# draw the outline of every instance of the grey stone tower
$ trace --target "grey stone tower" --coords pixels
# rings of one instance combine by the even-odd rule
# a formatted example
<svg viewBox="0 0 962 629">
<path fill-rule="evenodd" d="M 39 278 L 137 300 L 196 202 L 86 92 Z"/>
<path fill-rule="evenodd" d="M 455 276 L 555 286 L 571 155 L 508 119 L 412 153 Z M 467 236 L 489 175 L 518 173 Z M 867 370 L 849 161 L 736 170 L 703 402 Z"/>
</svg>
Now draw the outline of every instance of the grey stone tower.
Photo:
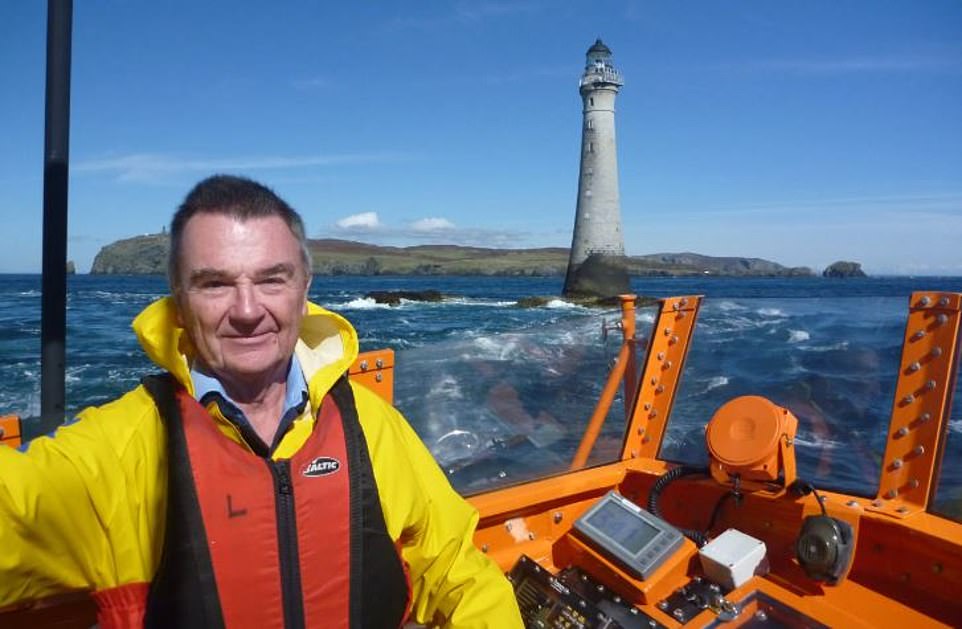
<svg viewBox="0 0 962 629">
<path fill-rule="evenodd" d="M 587 51 L 585 69 L 580 81 L 580 92 L 583 102 L 583 119 L 580 169 L 575 221 L 564 290 L 565 295 L 583 292 L 576 287 L 579 268 L 593 253 L 605 256 L 624 256 L 624 242 L 621 224 L 615 130 L 615 99 L 623 83 L 622 77 L 612 63 L 611 51 L 599 38 Z"/>
</svg>

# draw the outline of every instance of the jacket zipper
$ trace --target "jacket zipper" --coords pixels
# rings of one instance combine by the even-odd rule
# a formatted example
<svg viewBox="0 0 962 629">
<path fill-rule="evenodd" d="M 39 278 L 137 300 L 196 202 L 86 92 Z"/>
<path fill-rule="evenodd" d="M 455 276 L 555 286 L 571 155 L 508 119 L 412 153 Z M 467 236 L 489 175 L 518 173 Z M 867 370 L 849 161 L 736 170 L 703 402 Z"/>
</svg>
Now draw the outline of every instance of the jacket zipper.
<svg viewBox="0 0 962 629">
<path fill-rule="evenodd" d="M 297 539 L 297 528 L 293 488 L 290 475 L 290 462 L 286 460 L 267 462 L 273 476 L 275 491 L 276 514 L 284 623 L 287 629 L 302 629 L 305 624 Z"/>
</svg>

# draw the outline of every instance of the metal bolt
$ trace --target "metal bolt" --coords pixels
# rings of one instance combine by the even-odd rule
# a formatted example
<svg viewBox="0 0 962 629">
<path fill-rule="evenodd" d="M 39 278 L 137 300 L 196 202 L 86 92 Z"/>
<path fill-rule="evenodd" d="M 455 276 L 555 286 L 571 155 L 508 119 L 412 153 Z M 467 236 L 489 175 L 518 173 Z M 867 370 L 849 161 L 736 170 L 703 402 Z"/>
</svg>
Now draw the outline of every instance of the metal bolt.
<svg viewBox="0 0 962 629">
<path fill-rule="evenodd" d="M 666 357 L 665 356 L 664 352 L 659 352 L 657 355 L 657 360 L 661 361 L 662 360 Z"/>
<path fill-rule="evenodd" d="M 936 388 L 937 384 L 935 380 L 928 380 L 925 385 L 926 390 L 932 390 Z"/>
<path fill-rule="evenodd" d="M 948 320 L 948 316 L 944 314 L 940 314 L 936 317 L 936 321 L 938 325 L 942 325 L 946 324 Z"/>
<path fill-rule="evenodd" d="M 652 377 L 650 380 L 650 384 L 653 386 L 657 384 L 658 380 L 656 377 Z"/>
<path fill-rule="evenodd" d="M 908 373 L 913 373 L 919 370 L 921 366 L 919 362 L 915 362 L 911 363 L 906 369 L 910 372 Z"/>
<path fill-rule="evenodd" d="M 553 520 L 555 524 L 559 524 L 563 519 L 563 513 L 559 511 L 560 512 L 555 512 L 553 515 Z"/>
<path fill-rule="evenodd" d="M 908 433 L 908 428 L 903 426 L 904 427 L 899 428 L 895 433 L 896 437 L 903 437 L 907 435 Z"/>
<path fill-rule="evenodd" d="M 943 352 L 941 348 L 939 347 L 935 347 L 931 350 L 930 354 L 933 358 L 937 358 L 941 356 Z"/>
<path fill-rule="evenodd" d="M 925 412 L 920 415 L 919 420 L 919 421 L 923 423 L 928 422 L 931 418 L 931 413 Z"/>
<path fill-rule="evenodd" d="M 533 532 L 529 532 L 528 535 L 528 539 L 533 541 L 535 539 L 535 535 Z"/>
<path fill-rule="evenodd" d="M 657 605 L 658 608 L 662 610 L 667 610 L 669 606 L 669 604 L 667 600 L 661 600 Z"/>
<path fill-rule="evenodd" d="M 872 507 L 880 508 L 883 504 L 882 500 L 876 499 L 871 502 Z"/>
<path fill-rule="evenodd" d="M 925 449 L 923 445 L 917 445 L 914 449 L 913 447 L 912 454 L 915 456 L 920 456 L 924 454 L 925 450 Z"/>
<path fill-rule="evenodd" d="M 943 296 L 939 299 L 938 304 L 940 307 L 944 307 L 948 305 L 949 304 L 949 300 L 947 296 Z"/>
<path fill-rule="evenodd" d="M 901 506 L 895 510 L 899 513 L 902 514 L 908 513 L 909 509 L 905 506 Z"/>
<path fill-rule="evenodd" d="M 885 498 L 888 499 L 894 499 L 898 494 L 898 490 L 894 488 L 885 493 Z"/>
<path fill-rule="evenodd" d="M 596 591 L 599 592 L 603 592 L 604 590 L 604 586 L 600 584 L 596 586 Z"/>
<path fill-rule="evenodd" d="M 639 427 L 637 430 L 637 434 L 639 435 L 643 435 L 645 431 L 646 430 L 642 427 Z"/>
<path fill-rule="evenodd" d="M 652 409 L 649 413 L 649 418 L 654 418 L 656 417 L 658 413 L 657 409 Z"/>
<path fill-rule="evenodd" d="M 915 489 L 919 487 L 919 481 L 916 479 L 911 479 L 907 484 L 908 489 Z"/>
<path fill-rule="evenodd" d="M 367 360 L 363 360 L 360 364 L 360 367 L 361 371 L 366 371 L 368 368 L 368 364 Z"/>
<path fill-rule="evenodd" d="M 489 549 L 489 545 L 487 544 L 483 544 L 481 547 L 482 552 L 484 553 L 488 553 Z"/>
<path fill-rule="evenodd" d="M 643 406 L 644 410 L 650 410 L 652 405 L 650 404 L 652 403 L 645 402 Z"/>
<path fill-rule="evenodd" d="M 377 368 L 380 369 L 384 367 L 383 359 L 379 358 L 378 358 L 375 363 Z"/>
<path fill-rule="evenodd" d="M 913 403 L 915 399 L 914 395 L 910 394 L 908 394 L 902 400 L 903 404 L 909 404 Z"/>
<path fill-rule="evenodd" d="M 670 344 L 677 344 L 679 341 L 679 337 L 676 335 L 675 335 L 671 337 L 669 341 Z"/>
<path fill-rule="evenodd" d="M 676 608 L 672 613 L 672 615 L 680 621 L 684 619 L 684 611 L 680 608 Z"/>
<path fill-rule="evenodd" d="M 638 454 L 637 450 L 633 450 L 635 449 L 631 450 L 631 457 L 633 458 L 637 458 Z"/>
<path fill-rule="evenodd" d="M 670 369 L 672 366 L 672 361 L 668 360 L 664 362 L 664 369 Z"/>
<path fill-rule="evenodd" d="M 664 392 L 664 386 L 659 384 L 655 389 L 655 392 L 659 394 Z"/>
<path fill-rule="evenodd" d="M 650 441 L 650 437 L 646 435 L 642 440 L 643 445 L 644 444 L 648 444 Z"/>
<path fill-rule="evenodd" d="M 859 503 L 855 500 L 850 500 L 845 503 L 845 505 L 854 508 L 859 506 Z"/>
<path fill-rule="evenodd" d="M 897 458 L 893 460 L 891 465 L 893 469 L 899 469 L 903 466 L 903 462 L 901 458 Z"/>
<path fill-rule="evenodd" d="M 379 372 L 377 374 L 376 372 L 375 378 L 376 382 L 382 382 L 383 380 L 383 374 Z"/>
<path fill-rule="evenodd" d="M 912 336 L 912 340 L 920 340 L 925 337 L 926 332 L 923 330 L 919 330 Z"/>
<path fill-rule="evenodd" d="M 919 304 L 924 307 L 931 305 L 931 299 L 928 295 L 921 297 Z"/>
</svg>

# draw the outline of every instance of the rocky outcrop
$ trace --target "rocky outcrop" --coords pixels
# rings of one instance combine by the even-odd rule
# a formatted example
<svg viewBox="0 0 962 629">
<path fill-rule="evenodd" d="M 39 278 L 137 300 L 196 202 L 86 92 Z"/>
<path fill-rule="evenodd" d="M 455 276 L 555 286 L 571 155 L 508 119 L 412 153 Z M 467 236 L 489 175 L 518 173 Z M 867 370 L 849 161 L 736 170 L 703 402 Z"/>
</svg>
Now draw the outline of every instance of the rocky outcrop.
<svg viewBox="0 0 962 629">
<path fill-rule="evenodd" d="M 154 234 L 135 237 L 119 241 L 106 246 L 98 253 L 93 262 L 90 274 L 165 274 L 167 261 L 170 246 L 168 234 Z"/>
<path fill-rule="evenodd" d="M 571 271 L 566 279 L 563 291 L 564 297 L 582 297 L 607 298 L 630 292 L 630 279 L 626 269 L 623 257 L 610 256 L 602 254 L 593 254 Z"/>
<path fill-rule="evenodd" d="M 419 291 L 372 291 L 365 294 L 365 297 L 372 299 L 377 303 L 383 303 L 395 306 L 399 305 L 402 299 L 409 301 L 434 302 L 439 302 L 443 300 L 442 294 L 436 290 L 423 290 Z"/>
<path fill-rule="evenodd" d="M 849 261 L 837 261 L 832 264 L 823 271 L 822 276 L 828 278 L 839 278 L 866 277 L 866 274 L 862 271 L 860 263 Z"/>
</svg>

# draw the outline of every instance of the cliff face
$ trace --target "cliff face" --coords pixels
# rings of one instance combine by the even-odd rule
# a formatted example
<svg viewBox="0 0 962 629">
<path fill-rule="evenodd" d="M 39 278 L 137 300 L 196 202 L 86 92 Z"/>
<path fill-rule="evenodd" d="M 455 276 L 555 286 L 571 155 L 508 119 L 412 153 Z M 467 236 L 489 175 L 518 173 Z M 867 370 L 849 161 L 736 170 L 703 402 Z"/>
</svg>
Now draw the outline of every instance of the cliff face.
<svg viewBox="0 0 962 629">
<path fill-rule="evenodd" d="M 317 239 L 307 241 L 312 255 L 314 272 L 319 275 L 481 275 L 504 276 L 556 276 L 564 274 L 567 267 L 568 248 L 498 249 L 449 245 L 427 245 L 408 247 L 391 247 L 334 239 Z M 631 276 L 706 275 L 735 276 L 774 276 L 813 275 L 808 268 L 788 268 L 770 261 L 753 258 L 713 257 L 690 253 L 664 253 L 621 258 L 620 262 Z M 90 272 L 94 274 L 165 274 L 169 245 L 168 234 L 153 234 L 122 240 L 106 246 L 97 254 Z"/>
<path fill-rule="evenodd" d="M 832 264 L 823 271 L 823 277 L 832 278 L 867 277 L 862 269 L 860 263 L 849 261 L 837 261 Z"/>
<path fill-rule="evenodd" d="M 91 274 L 130 274 L 134 275 L 149 274 L 165 274 L 168 254 L 170 246 L 168 234 L 154 234 L 135 237 L 115 242 L 102 248 L 95 258 L 90 271 Z"/>
</svg>

